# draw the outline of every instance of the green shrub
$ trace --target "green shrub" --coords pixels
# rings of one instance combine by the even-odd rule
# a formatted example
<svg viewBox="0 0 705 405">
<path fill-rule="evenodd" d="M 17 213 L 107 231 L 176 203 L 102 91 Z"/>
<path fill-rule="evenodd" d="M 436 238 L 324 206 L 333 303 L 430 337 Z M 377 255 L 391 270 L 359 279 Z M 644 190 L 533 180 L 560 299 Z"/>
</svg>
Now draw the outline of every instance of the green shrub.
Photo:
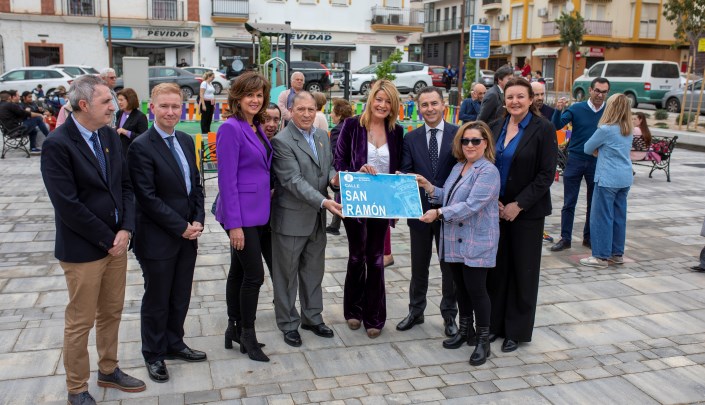
<svg viewBox="0 0 705 405">
<path fill-rule="evenodd" d="M 695 121 L 696 115 L 695 113 L 683 112 L 682 115 L 683 117 L 681 122 L 681 114 L 678 114 L 678 116 L 676 116 L 675 122 L 677 125 L 680 121 L 682 124 L 686 124 Z"/>
<path fill-rule="evenodd" d="M 654 114 L 654 118 L 659 121 L 668 119 L 668 117 L 669 115 L 667 110 L 663 109 L 657 109 Z"/>
<path fill-rule="evenodd" d="M 657 122 L 652 126 L 654 127 L 662 129 L 668 129 L 669 127 L 667 123 L 663 122 Z"/>
</svg>

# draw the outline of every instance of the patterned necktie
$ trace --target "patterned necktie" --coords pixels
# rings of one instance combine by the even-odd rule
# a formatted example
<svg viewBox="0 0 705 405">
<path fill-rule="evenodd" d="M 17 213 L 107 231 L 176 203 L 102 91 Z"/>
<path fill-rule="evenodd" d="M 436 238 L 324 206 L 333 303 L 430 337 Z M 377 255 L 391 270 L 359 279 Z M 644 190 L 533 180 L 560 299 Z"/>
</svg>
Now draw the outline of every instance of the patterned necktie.
<svg viewBox="0 0 705 405">
<path fill-rule="evenodd" d="M 315 143 L 314 134 L 311 134 L 310 137 L 308 137 L 307 141 L 312 150 L 314 155 L 317 160 L 318 158 L 317 151 L 315 145 Z"/>
<path fill-rule="evenodd" d="M 100 145 L 97 132 L 93 132 L 90 138 L 92 143 L 94 152 L 99 164 L 104 179 L 107 183 L 107 170 L 105 157 L 102 149 Z"/>
<path fill-rule="evenodd" d="M 439 130 L 436 128 L 434 128 L 429 131 L 431 132 L 429 144 L 429 156 L 431 163 L 432 171 L 434 175 L 436 174 L 438 165 L 438 144 L 436 135 Z"/>
<path fill-rule="evenodd" d="M 177 152 L 174 144 L 174 140 L 175 136 L 171 136 L 166 137 L 166 139 L 169 144 L 169 148 L 177 164 L 181 170 L 185 180 L 186 176 L 186 173 L 182 164 L 182 162 Z"/>
</svg>

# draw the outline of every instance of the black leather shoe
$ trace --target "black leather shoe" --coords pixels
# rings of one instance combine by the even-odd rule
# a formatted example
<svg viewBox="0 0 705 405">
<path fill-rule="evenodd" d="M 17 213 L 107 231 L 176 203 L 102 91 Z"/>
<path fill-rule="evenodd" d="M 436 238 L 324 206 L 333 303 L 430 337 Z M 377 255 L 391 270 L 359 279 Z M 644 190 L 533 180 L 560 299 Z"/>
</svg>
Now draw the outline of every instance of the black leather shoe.
<svg viewBox="0 0 705 405">
<path fill-rule="evenodd" d="M 201 351 L 196 350 L 186 347 L 180 351 L 176 352 L 167 353 L 164 359 L 173 360 L 177 359 L 191 362 L 197 362 L 206 361 L 207 357 L 206 353 Z"/>
<path fill-rule="evenodd" d="M 502 344 L 501 351 L 506 353 L 515 351 L 518 347 L 518 342 L 508 338 L 505 338 L 505 339 Z"/>
<path fill-rule="evenodd" d="M 298 347 L 302 345 L 302 340 L 300 335 L 298 331 L 296 330 L 291 330 L 293 331 L 289 331 L 283 332 L 285 344 L 286 343 L 289 345 L 294 347 Z"/>
<path fill-rule="evenodd" d="M 445 335 L 449 337 L 455 336 L 458 332 L 458 327 L 457 325 L 454 317 L 445 317 L 444 319 Z"/>
<path fill-rule="evenodd" d="M 563 239 L 562 239 L 550 248 L 550 250 L 554 252 L 558 252 L 566 249 L 570 249 L 571 247 L 571 242 Z"/>
<path fill-rule="evenodd" d="M 326 338 L 330 338 L 334 337 L 334 332 L 329 327 L 324 324 L 326 323 L 322 323 L 317 325 L 310 325 L 302 324 L 301 327 L 302 329 L 311 331 L 318 336 Z"/>
<path fill-rule="evenodd" d="M 396 329 L 400 331 L 405 331 L 411 329 L 415 325 L 424 323 L 424 314 L 418 315 L 414 315 L 410 313 L 397 325 Z"/>
<path fill-rule="evenodd" d="M 333 235 L 337 235 L 336 236 L 340 235 L 340 233 L 339 229 L 335 228 L 328 226 L 330 227 L 326 227 L 326 233 Z"/>
<path fill-rule="evenodd" d="M 704 268 L 701 266 L 693 266 L 692 265 L 691 270 L 698 272 L 705 272 L 705 268 Z"/>
<path fill-rule="evenodd" d="M 163 383 L 169 381 L 169 374 L 166 367 L 164 361 L 160 360 L 155 362 L 149 363 L 150 362 L 145 362 L 148 372 L 150 379 L 158 383 Z"/>
<path fill-rule="evenodd" d="M 69 405 L 96 405 L 95 399 L 94 399 L 87 390 L 78 394 L 68 394 L 68 398 L 67 403 Z"/>
<path fill-rule="evenodd" d="M 489 342 L 494 342 L 498 337 L 498 335 L 491 333 L 489 335 Z"/>
<path fill-rule="evenodd" d="M 583 239 L 582 244 L 582 246 L 586 247 L 591 249 L 591 240 L 589 239 Z"/>
</svg>

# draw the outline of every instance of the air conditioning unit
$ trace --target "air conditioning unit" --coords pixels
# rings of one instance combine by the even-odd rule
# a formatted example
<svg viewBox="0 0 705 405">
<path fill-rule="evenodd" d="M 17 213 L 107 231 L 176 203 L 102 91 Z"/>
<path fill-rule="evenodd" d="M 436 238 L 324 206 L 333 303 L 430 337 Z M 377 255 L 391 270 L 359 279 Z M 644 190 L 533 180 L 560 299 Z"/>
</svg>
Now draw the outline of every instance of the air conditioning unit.
<svg viewBox="0 0 705 405">
<path fill-rule="evenodd" d="M 478 18 L 480 19 L 478 20 L 479 24 L 487 24 L 488 20 L 487 18 L 483 17 L 482 18 Z"/>
<path fill-rule="evenodd" d="M 390 25 L 400 25 L 401 19 L 401 15 L 397 14 L 393 14 L 389 16 Z"/>
<path fill-rule="evenodd" d="M 497 18 L 499 22 L 503 22 L 508 18 L 504 15 L 499 14 Z"/>
<path fill-rule="evenodd" d="M 548 9 L 546 8 L 539 8 L 538 11 L 538 17 L 547 17 L 548 15 Z"/>
<path fill-rule="evenodd" d="M 373 18 L 373 24 L 384 24 L 385 22 L 385 16 L 379 15 L 375 15 Z"/>
</svg>

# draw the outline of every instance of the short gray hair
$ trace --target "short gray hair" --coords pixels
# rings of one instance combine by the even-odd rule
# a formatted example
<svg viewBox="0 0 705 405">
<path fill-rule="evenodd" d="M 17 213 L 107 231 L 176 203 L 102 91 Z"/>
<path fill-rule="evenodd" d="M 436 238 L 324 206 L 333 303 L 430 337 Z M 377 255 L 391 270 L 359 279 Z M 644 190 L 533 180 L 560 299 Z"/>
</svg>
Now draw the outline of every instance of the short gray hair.
<svg viewBox="0 0 705 405">
<path fill-rule="evenodd" d="M 290 80 L 293 80 L 295 76 L 301 75 L 305 80 L 305 76 L 302 72 L 298 71 L 296 71 L 292 73 L 290 77 Z"/>
<path fill-rule="evenodd" d="M 115 70 L 112 68 L 107 67 L 107 68 L 102 69 L 100 72 L 100 77 L 104 79 L 111 73 L 115 73 Z"/>
<path fill-rule="evenodd" d="M 292 102 L 292 108 L 297 102 L 297 101 L 305 99 L 309 99 L 315 102 L 315 99 L 313 95 L 309 92 L 305 91 L 301 91 L 301 92 L 296 93 Z"/>
<path fill-rule="evenodd" d="M 88 104 L 92 103 L 95 90 L 98 86 L 107 86 L 103 80 L 98 77 L 91 75 L 84 75 L 76 78 L 71 84 L 68 93 L 68 100 L 74 112 L 81 111 L 79 104 L 80 100 L 85 100 Z"/>
</svg>

